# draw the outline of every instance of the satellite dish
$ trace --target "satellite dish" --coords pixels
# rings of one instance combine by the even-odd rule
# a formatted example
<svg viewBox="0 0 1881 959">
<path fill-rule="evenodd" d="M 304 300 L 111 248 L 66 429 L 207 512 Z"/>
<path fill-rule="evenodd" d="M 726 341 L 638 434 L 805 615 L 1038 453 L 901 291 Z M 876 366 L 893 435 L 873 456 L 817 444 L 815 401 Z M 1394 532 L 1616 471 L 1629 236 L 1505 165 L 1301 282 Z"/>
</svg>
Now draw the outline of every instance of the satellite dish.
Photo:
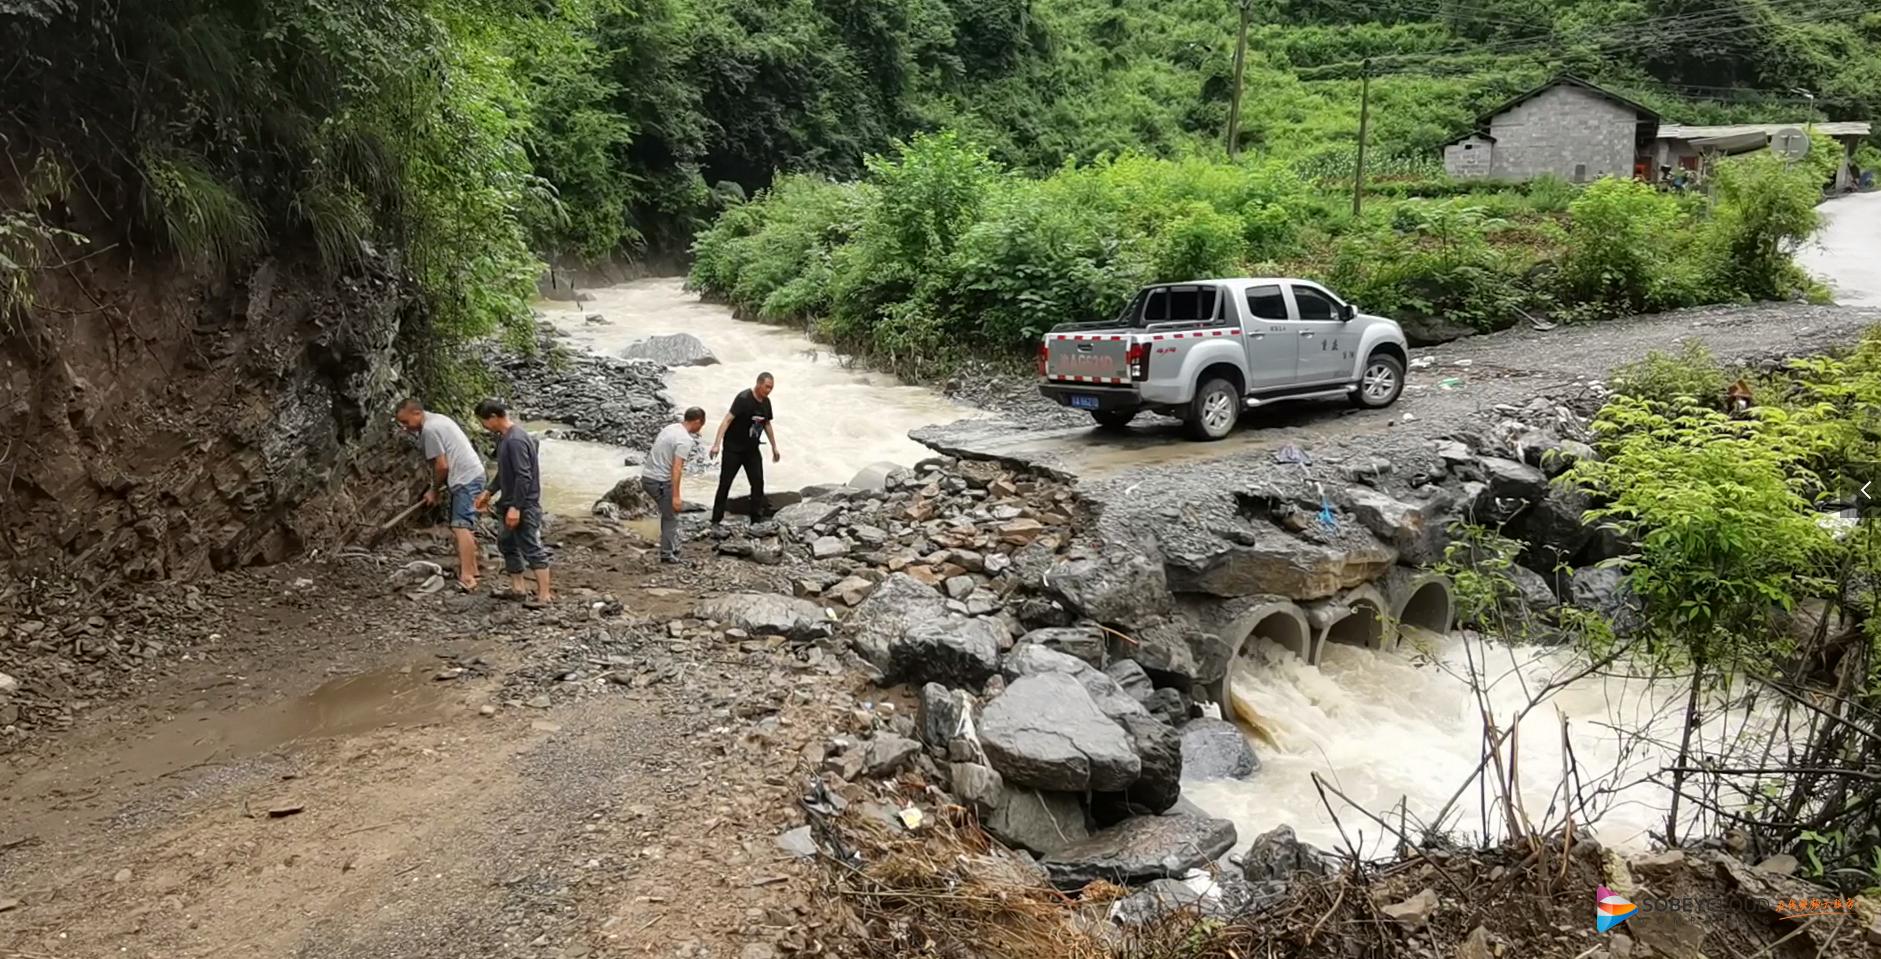
<svg viewBox="0 0 1881 959">
<path fill-rule="evenodd" d="M 1809 135 L 1801 129 L 1793 127 L 1787 127 L 1774 132 L 1770 139 L 1770 150 L 1791 160 L 1800 159 L 1808 153 L 1811 143 Z"/>
</svg>

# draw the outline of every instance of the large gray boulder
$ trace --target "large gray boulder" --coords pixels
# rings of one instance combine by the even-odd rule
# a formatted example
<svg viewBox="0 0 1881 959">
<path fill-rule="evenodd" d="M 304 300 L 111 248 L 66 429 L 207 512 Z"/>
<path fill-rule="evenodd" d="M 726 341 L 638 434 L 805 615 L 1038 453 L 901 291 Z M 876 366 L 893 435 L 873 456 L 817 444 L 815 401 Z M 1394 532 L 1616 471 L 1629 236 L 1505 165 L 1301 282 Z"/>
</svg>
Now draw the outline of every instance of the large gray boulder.
<svg viewBox="0 0 1881 959">
<path fill-rule="evenodd" d="M 1328 876 L 1339 870 L 1339 860 L 1331 854 L 1298 840 L 1290 827 L 1282 825 L 1257 837 L 1243 856 L 1243 875 L 1249 882 L 1288 881 L 1299 875 Z"/>
<path fill-rule="evenodd" d="M 632 360 L 636 359 L 649 360 L 668 367 L 704 366 L 718 364 L 720 360 L 695 336 L 687 332 L 652 336 L 634 343 L 623 349 L 621 353 L 622 358 Z"/>
<path fill-rule="evenodd" d="M 1617 568 L 1587 567 L 1573 571 L 1569 581 L 1569 600 L 1573 606 L 1598 613 L 1612 624 L 1616 634 L 1625 635 L 1638 628 L 1642 621 L 1643 611 L 1640 601 L 1627 582 L 1627 573 Z"/>
<path fill-rule="evenodd" d="M 892 462 L 880 461 L 862 468 L 846 485 L 851 488 L 866 491 L 881 491 L 886 488 L 890 477 L 909 472 L 903 467 Z"/>
<path fill-rule="evenodd" d="M 634 476 L 619 481 L 593 505 L 592 512 L 596 515 L 605 515 L 611 512 L 620 519 L 637 519 L 646 517 L 656 511 L 657 506 L 646 492 L 638 477 Z"/>
<path fill-rule="evenodd" d="M 1001 647 L 1009 640 L 1009 634 L 1001 623 L 995 619 L 951 617 L 917 623 L 892 640 L 877 654 L 865 658 L 881 672 L 883 683 L 906 682 L 915 683 L 940 682 L 955 686 L 977 687 L 996 672 Z"/>
<path fill-rule="evenodd" d="M 1189 720 L 1192 701 L 1188 695 L 1174 688 L 1164 687 L 1153 690 L 1151 694 L 1141 701 L 1143 706 L 1150 714 L 1174 729 L 1178 728 Z"/>
<path fill-rule="evenodd" d="M 1529 543 L 1531 552 L 1545 561 L 1542 565 L 1547 568 L 1559 563 L 1571 563 L 1583 552 L 1595 535 L 1595 529 L 1583 520 L 1583 516 L 1592 506 L 1592 500 L 1579 489 L 1556 482 L 1550 484 L 1544 496 L 1533 503 L 1524 521 L 1521 537 Z"/>
<path fill-rule="evenodd" d="M 699 618 L 732 625 L 755 634 L 776 634 L 798 639 L 812 639 L 830 634 L 834 624 L 821 606 L 805 600 L 769 593 L 740 592 L 717 597 L 700 603 L 695 612 Z"/>
<path fill-rule="evenodd" d="M 1538 469 L 1518 461 L 1496 457 L 1483 457 L 1480 461 L 1485 471 L 1490 494 L 1496 497 L 1532 501 L 1540 499 L 1547 492 L 1548 478 Z"/>
<path fill-rule="evenodd" d="M 1154 683 L 1141 666 L 1133 659 L 1118 659 L 1104 669 L 1105 674 L 1110 677 L 1127 693 L 1140 702 L 1147 700 L 1155 690 Z"/>
<path fill-rule="evenodd" d="M 1322 543 L 1302 538 L 1263 523 L 1258 530 L 1234 540 L 1216 539 L 1211 545 L 1187 547 L 1168 556 L 1166 564 L 1168 588 L 1181 592 L 1227 597 L 1275 594 L 1298 600 L 1323 598 L 1371 580 L 1387 572 L 1398 559 L 1396 550 L 1382 543 L 1363 528 L 1344 528 L 1337 543 Z"/>
<path fill-rule="evenodd" d="M 964 691 L 952 690 L 941 684 L 929 682 L 920 689 L 916 720 L 919 737 L 926 745 L 946 751 L 954 738 L 964 735 L 967 729 L 966 717 L 972 705 L 972 696 Z"/>
<path fill-rule="evenodd" d="M 845 620 L 843 626 L 859 656 L 879 668 L 892 661 L 894 645 L 917 623 L 947 619 L 949 614 L 944 597 L 933 588 L 903 573 L 889 575 Z"/>
<path fill-rule="evenodd" d="M 1058 672 L 1021 677 L 983 708 L 978 725 L 982 745 L 991 763 L 1009 784 L 1059 792 L 1121 791 L 1137 780 L 1142 764 L 1126 732 L 1100 710 L 1076 678 Z"/>
<path fill-rule="evenodd" d="M 1057 852 L 1090 836 L 1079 795 L 1007 787 L 999 773 L 987 766 L 968 763 L 954 763 L 950 768 L 950 780 L 957 797 L 974 807 L 987 831 L 1007 844 L 1042 854 Z"/>
<path fill-rule="evenodd" d="M 1138 550 L 1126 547 L 1057 561 L 1042 577 L 1046 588 L 1073 609 L 1094 621 L 1131 627 L 1150 620 L 1167 610 L 1169 605 L 1169 586 L 1162 567 Z"/>
<path fill-rule="evenodd" d="M 1162 878 L 1177 878 L 1198 867 L 1217 860 L 1233 846 L 1237 836 L 1232 822 L 1193 815 L 1136 816 L 1044 857 L 1041 862 L 1054 884 L 1063 890 L 1076 890 L 1098 880 L 1121 885 L 1139 884 Z"/>
<path fill-rule="evenodd" d="M 1249 779 L 1261 768 L 1258 759 L 1246 737 L 1235 724 L 1219 719 L 1197 718 L 1179 728 L 1181 745 L 1183 778 L 1192 780 Z"/>
<path fill-rule="evenodd" d="M 1128 640 L 1120 636 L 1113 639 L 1111 654 L 1114 659 L 1129 659 L 1135 661 L 1160 685 L 1188 685 L 1198 681 L 1200 670 L 1186 635 L 1187 630 L 1177 623 L 1160 620 L 1138 628 Z"/>
<path fill-rule="evenodd" d="M 1397 549 L 1401 561 L 1417 565 L 1431 564 L 1441 560 L 1449 539 L 1445 524 L 1455 515 L 1457 503 L 1455 494 L 1434 486 L 1426 498 L 1412 501 L 1401 500 L 1366 486 L 1353 486 L 1340 494 L 1346 509 L 1383 542 Z"/>
<path fill-rule="evenodd" d="M 1518 564 L 1513 564 L 1507 571 L 1507 575 L 1514 585 L 1517 597 L 1525 606 L 1538 611 L 1552 610 L 1559 605 L 1559 601 L 1543 575 Z"/>
<path fill-rule="evenodd" d="M 1126 715 L 1146 714 L 1138 698 L 1120 686 L 1113 677 L 1092 667 L 1083 661 L 1036 644 L 1014 646 L 1001 660 L 1001 672 L 1009 682 L 1028 676 L 1048 674 L 1067 675 L 1077 680 L 1101 712 L 1115 721 Z"/>
<path fill-rule="evenodd" d="M 1095 667 L 1103 668 L 1107 646 L 1107 636 L 1100 630 L 1088 627 L 1056 627 L 1031 630 L 1018 639 L 1019 645 L 1036 644 L 1055 651 L 1073 656 Z"/>
<path fill-rule="evenodd" d="M 829 500 L 811 499 L 801 501 L 778 509 L 772 518 L 779 526 L 795 530 L 808 529 L 828 522 L 835 518 L 842 508 L 843 503 Z"/>
<path fill-rule="evenodd" d="M 1116 720 L 1126 731 L 1141 763 L 1140 775 L 1121 796 L 1132 815 L 1154 815 L 1169 809 L 1180 798 L 1183 769 L 1183 752 L 1181 736 L 1161 720 L 1146 713 L 1123 715 Z"/>
</svg>

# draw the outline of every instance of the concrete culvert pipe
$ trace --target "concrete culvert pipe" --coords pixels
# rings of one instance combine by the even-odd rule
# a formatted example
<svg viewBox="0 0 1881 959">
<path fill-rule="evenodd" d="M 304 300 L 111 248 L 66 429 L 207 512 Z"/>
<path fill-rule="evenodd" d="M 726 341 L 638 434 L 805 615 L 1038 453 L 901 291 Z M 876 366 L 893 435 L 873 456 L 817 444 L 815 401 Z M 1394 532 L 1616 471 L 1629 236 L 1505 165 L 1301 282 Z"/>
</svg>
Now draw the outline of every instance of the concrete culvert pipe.
<svg viewBox="0 0 1881 959">
<path fill-rule="evenodd" d="M 1318 629 L 1316 640 L 1321 658 L 1328 644 L 1337 643 L 1377 650 L 1392 649 L 1396 644 L 1396 635 L 1389 616 L 1389 605 L 1382 593 L 1368 585 L 1358 587 L 1331 601 L 1318 605 L 1309 614 L 1309 619 Z"/>
<path fill-rule="evenodd" d="M 1220 633 L 1230 648 L 1229 668 L 1221 681 L 1210 690 L 1215 702 L 1225 707 L 1229 704 L 1228 691 L 1235 671 L 1234 664 L 1254 650 L 1261 640 L 1269 641 L 1293 652 L 1311 665 L 1318 662 L 1318 647 L 1304 611 L 1293 602 L 1278 598 L 1261 600 L 1236 615 Z"/>
<path fill-rule="evenodd" d="M 1441 635 L 1450 631 L 1455 619 L 1455 603 L 1452 584 L 1446 577 L 1433 573 L 1401 569 L 1387 576 L 1385 587 L 1392 619 L 1402 628 L 1425 630 Z"/>
</svg>

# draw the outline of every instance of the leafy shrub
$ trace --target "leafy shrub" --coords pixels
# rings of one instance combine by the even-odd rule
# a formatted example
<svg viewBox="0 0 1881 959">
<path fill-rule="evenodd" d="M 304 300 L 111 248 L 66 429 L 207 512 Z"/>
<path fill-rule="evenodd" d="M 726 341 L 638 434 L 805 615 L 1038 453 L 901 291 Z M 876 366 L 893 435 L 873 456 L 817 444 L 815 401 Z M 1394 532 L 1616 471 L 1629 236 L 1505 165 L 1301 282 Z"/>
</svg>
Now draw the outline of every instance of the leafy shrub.
<svg viewBox="0 0 1881 959">
<path fill-rule="evenodd" d="M 1526 185 L 1525 193 L 1531 209 L 1541 213 L 1565 213 L 1579 192 L 1578 188 L 1564 179 L 1554 174 L 1544 174 L 1529 181 Z"/>
<path fill-rule="evenodd" d="M 1781 299 L 1794 295 L 1806 285 L 1806 276 L 1794 262 L 1790 254 L 1817 229 L 1820 220 L 1815 208 L 1820 198 L 1820 184 L 1812 167 L 1792 163 L 1768 151 L 1722 161 L 1717 166 L 1715 180 L 1717 203 L 1704 239 L 1714 283 L 1721 289 L 1755 299 Z"/>
<path fill-rule="evenodd" d="M 1514 320 L 1514 312 L 1526 299 L 1521 278 L 1527 266 L 1518 253 L 1491 245 L 1488 234 L 1505 226 L 1503 221 L 1487 216 L 1481 207 L 1455 201 L 1407 203 L 1391 210 L 1391 225 L 1342 238 L 1337 244 L 1328 280 L 1345 296 L 1372 311 L 1405 318 L 1443 318 L 1485 330 L 1503 328 Z"/>
<path fill-rule="evenodd" d="M 1677 199 L 1642 182 L 1607 177 L 1591 185 L 1568 205 L 1570 221 L 1559 274 L 1564 293 L 1572 298 L 1629 311 L 1646 311 L 1691 301 L 1693 282 L 1683 255 L 1689 223 Z"/>
<path fill-rule="evenodd" d="M 1175 281 L 1216 277 L 1233 273 L 1245 250 L 1241 222 L 1201 201 L 1190 201 L 1170 212 L 1170 219 L 1156 237 L 1152 273 L 1157 281 Z"/>
<path fill-rule="evenodd" d="M 960 238 L 976 222 L 1004 175 L 983 149 L 950 132 L 919 136 L 897 147 L 893 157 L 871 157 L 868 163 L 874 192 L 853 242 L 835 251 L 831 295 L 836 331 L 865 341 L 875 323 L 893 319 L 894 340 L 913 343 L 915 331 L 936 328 L 933 297 L 942 291 L 944 264 Z M 909 305 L 918 295 L 924 303 Z"/>
<path fill-rule="evenodd" d="M 1090 319 L 1111 314 L 1147 279 L 1144 266 L 1126 250 L 1119 225 L 1105 204 L 1104 185 L 1093 176 L 1068 176 L 1037 183 L 1016 184 L 990 204 L 986 216 L 963 236 L 947 266 L 953 310 L 963 331 L 1005 349 L 1026 350 L 1042 332 L 1061 322 Z"/>
<path fill-rule="evenodd" d="M 1682 343 L 1677 355 L 1651 350 L 1643 359 L 1617 368 L 1609 379 L 1614 392 L 1647 402 L 1670 406 L 1681 404 L 1716 405 L 1721 401 L 1729 381 L 1725 370 L 1701 340 L 1689 339 Z"/>
</svg>

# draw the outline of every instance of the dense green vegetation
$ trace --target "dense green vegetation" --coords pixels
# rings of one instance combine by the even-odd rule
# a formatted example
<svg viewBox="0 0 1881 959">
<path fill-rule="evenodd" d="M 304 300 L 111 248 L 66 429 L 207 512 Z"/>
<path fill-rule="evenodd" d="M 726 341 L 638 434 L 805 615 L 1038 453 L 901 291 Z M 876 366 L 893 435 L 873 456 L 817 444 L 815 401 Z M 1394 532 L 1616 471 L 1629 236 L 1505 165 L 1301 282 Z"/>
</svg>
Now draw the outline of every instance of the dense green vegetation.
<svg viewBox="0 0 1881 959">
<path fill-rule="evenodd" d="M 1881 758 L 1881 739 L 1868 721 L 1881 705 L 1881 620 L 1874 617 L 1881 575 L 1881 542 L 1872 514 L 1830 522 L 1858 514 L 1864 485 L 1881 486 L 1881 332 L 1844 355 L 1797 361 L 1769 376 L 1725 369 L 1696 344 L 1676 356 L 1652 355 L 1614 378 L 1621 392 L 1594 421 L 1600 459 L 1577 462 L 1568 476 L 1599 499 L 1589 518 L 1612 526 L 1636 548 L 1623 562 L 1628 585 L 1644 604 L 1640 651 L 1695 677 L 1680 756 L 1667 781 L 1715 824 L 1749 827 L 1766 850 L 1795 852 L 1813 874 L 1857 889 L 1881 884 L 1881 789 L 1862 770 Z M 1771 744 L 1752 737 L 1695 743 L 1690 735 L 1713 695 L 1749 692 L 1770 697 L 1789 718 L 1787 741 Z M 1717 406 L 1726 381 L 1748 378 L 1759 403 L 1746 412 L 1724 413 Z"/>
<path fill-rule="evenodd" d="M 1041 179 L 1004 169 L 983 150 L 950 133 L 919 137 L 871 163 L 867 179 L 845 184 L 799 175 L 725 214 L 695 245 L 694 284 L 766 320 L 813 320 L 842 345 L 876 355 L 908 373 L 932 374 L 966 352 L 1018 354 L 1056 323 L 1108 316 L 1142 283 L 1227 275 L 1300 275 L 1322 279 L 1367 309 L 1404 319 L 1435 318 L 1485 329 L 1513 322 L 1521 310 L 1593 316 L 1711 302 L 1794 295 L 1807 285 L 1787 251 L 1814 228 L 1819 173 L 1765 154 L 1732 159 L 1719 167 L 1716 201 L 1671 195 L 1632 181 L 1604 181 L 1582 191 L 1548 180 L 1508 192 L 1379 202 L 1360 217 L 1277 159 L 1154 159 L 1135 154 L 1067 166 Z"/>
<path fill-rule="evenodd" d="M 1518 188 L 1457 185 L 1441 175 L 1437 149 L 1482 110 L 1564 68 L 1595 77 L 1686 122 L 1795 117 L 1809 108 L 1793 92 L 1812 83 L 1818 107 L 1867 114 L 1881 23 L 1838 6 L 1783 0 L 1698 8 L 1645 4 L 1466 5 L 1310 3 L 1255 7 L 1240 160 L 1230 162 L 1223 147 L 1234 17 L 1233 6 L 1052 0 L 1034 6 L 1050 46 L 931 118 L 958 132 L 903 142 L 870 163 L 867 178 L 800 176 L 723 217 L 695 246 L 694 285 L 764 319 L 817 322 L 847 347 L 877 353 L 916 373 L 967 351 L 1013 352 L 1056 323 L 1105 315 L 1141 282 L 1271 270 L 1320 278 L 1369 309 L 1403 318 L 1486 329 L 1516 321 L 1523 311 L 1575 318 L 1748 298 L 1781 298 L 1806 291 L 1786 252 L 1814 227 L 1812 208 L 1831 144 L 1794 169 L 1750 159 L 1721 170 L 1710 200 L 1684 199 L 1628 183 L 1606 183 L 1584 193 L 1547 179 Z M 1359 60 L 1372 57 L 1371 201 L 1361 217 L 1351 214 L 1348 191 L 1356 153 Z M 1641 37 L 1696 45 L 1737 64 L 1737 86 L 1725 92 L 1713 59 L 1674 62 L 1640 48 Z M 918 224 L 922 242 L 891 240 L 887 233 Z M 1756 86 L 1786 76 L 1776 97 Z"/>
<path fill-rule="evenodd" d="M 1608 84 L 1684 120 L 1798 117 L 1805 89 L 1822 115 L 1872 116 L 1881 106 L 1881 17 L 1845 0 L 1561 0 L 1540 4 L 1493 0 L 1263 0 L 1252 5 L 1241 162 L 1229 164 L 1223 145 L 1236 7 L 1217 0 L 445 0 L 0 0 L 0 43 L 19 54 L 0 75 L 0 129 L 9 163 L 0 179 L 0 289 L 17 315 L 35 272 L 80 250 L 82 232 L 220 269 L 260 252 L 305 247 L 334 270 L 391 255 L 424 293 L 425 308 L 408 325 L 413 345 L 438 348 L 520 318 L 539 262 L 678 254 L 717 216 L 698 279 L 708 290 L 768 316 L 823 319 L 854 342 L 903 357 L 937 342 L 1005 346 L 1058 319 L 1104 311 L 1134 282 L 1229 262 L 1298 264 L 1349 289 L 1367 305 L 1490 324 L 1514 307 L 1596 302 L 1604 309 L 1786 291 L 1767 244 L 1796 224 L 1792 209 L 1730 212 L 1751 242 L 1664 264 L 1575 260 L 1572 282 L 1506 282 L 1559 255 L 1574 231 L 1560 184 L 1459 199 L 1437 171 L 1435 148 L 1484 108 L 1565 68 Z M 1355 219 L 1337 193 L 1353 168 L 1361 59 L 1373 59 L 1371 169 L 1379 202 Z M 1663 209 L 1640 235 L 1688 237 Z M 1722 222 L 1727 213 L 1680 209 L 1686 221 Z"/>
</svg>

